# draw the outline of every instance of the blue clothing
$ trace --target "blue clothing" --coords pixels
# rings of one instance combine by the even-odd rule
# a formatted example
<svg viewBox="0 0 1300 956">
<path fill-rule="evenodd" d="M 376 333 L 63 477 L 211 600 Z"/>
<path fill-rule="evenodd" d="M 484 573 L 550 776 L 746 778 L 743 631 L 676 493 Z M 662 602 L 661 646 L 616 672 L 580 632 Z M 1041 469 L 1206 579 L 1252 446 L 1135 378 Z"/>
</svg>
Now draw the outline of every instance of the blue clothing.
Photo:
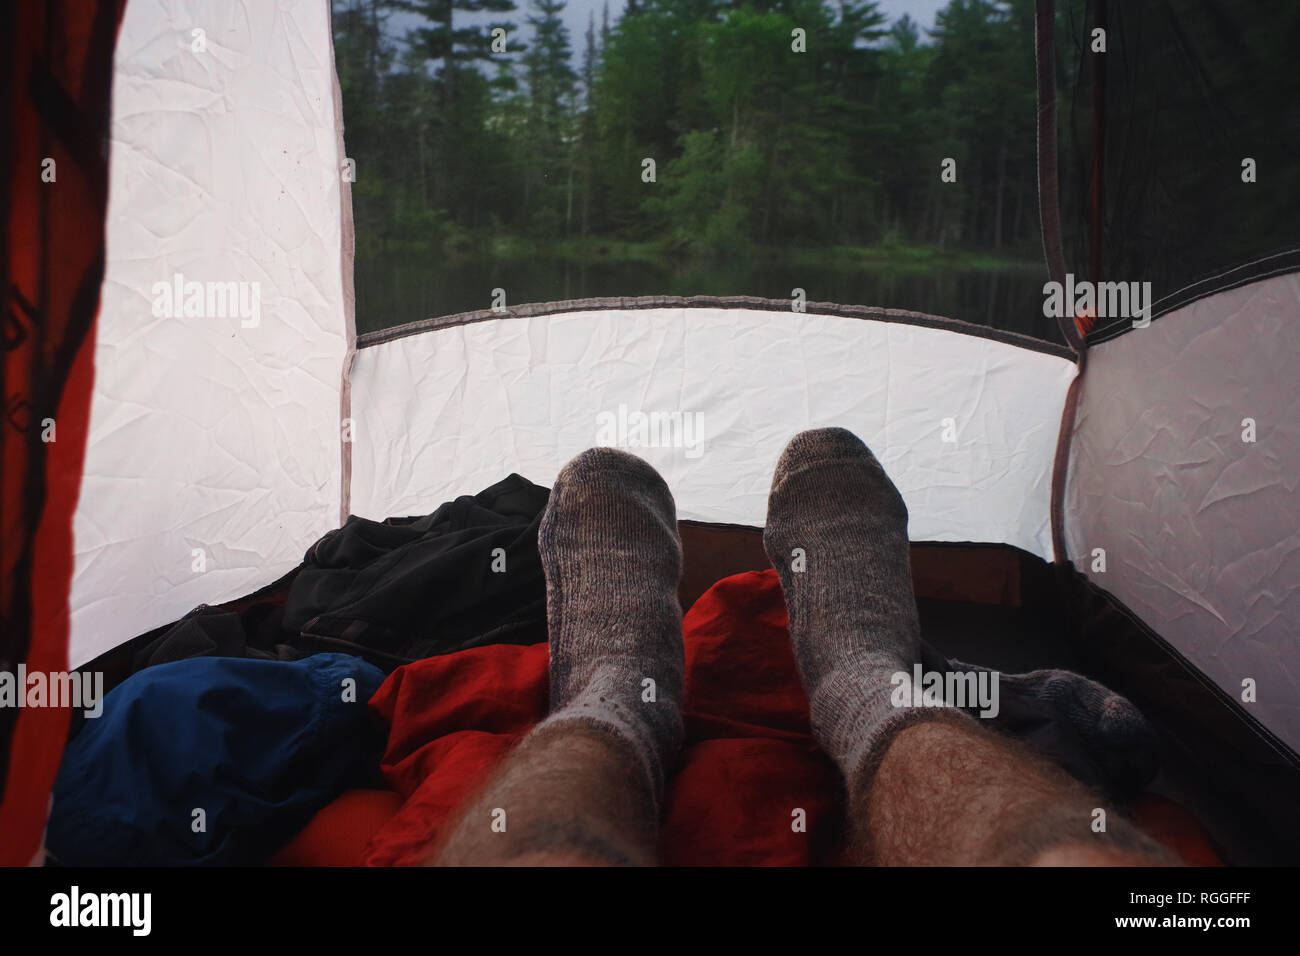
<svg viewBox="0 0 1300 956">
<path fill-rule="evenodd" d="M 68 865 L 247 865 L 264 863 L 342 790 L 373 784 L 385 740 L 366 704 L 384 679 L 380 669 L 348 654 L 322 653 L 295 662 L 202 656 L 142 669 L 104 696 L 102 716 L 87 720 L 67 746 L 54 789 L 46 846 L 56 862 Z M 346 701 L 346 679 L 356 682 Z"/>
</svg>

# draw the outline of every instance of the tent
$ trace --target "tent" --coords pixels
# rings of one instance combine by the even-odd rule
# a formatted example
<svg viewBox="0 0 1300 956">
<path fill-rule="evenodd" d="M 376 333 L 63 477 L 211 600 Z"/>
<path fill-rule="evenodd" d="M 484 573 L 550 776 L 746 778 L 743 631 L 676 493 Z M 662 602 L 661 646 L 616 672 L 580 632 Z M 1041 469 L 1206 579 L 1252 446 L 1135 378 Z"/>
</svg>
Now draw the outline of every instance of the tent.
<svg viewBox="0 0 1300 956">
<path fill-rule="evenodd" d="M 1300 498 L 1300 424 L 1293 381 L 1300 352 L 1300 123 L 1259 111 L 1257 90 L 1298 83 L 1289 61 L 1300 27 L 1282 3 L 1069 4 L 1070 17 L 1037 2 L 1039 208 L 1048 270 L 1054 282 L 1152 282 L 1150 322 L 1067 306 L 1056 342 L 915 312 L 815 301 L 665 296 L 504 305 L 357 335 L 352 278 L 351 195 L 327 1 L 19 3 L 5 8 L 5 289 L 2 669 L 113 668 L 133 639 L 200 606 L 231 601 L 291 573 L 309 544 L 347 518 L 418 514 L 516 471 L 543 485 L 606 427 L 620 440 L 659 417 L 637 450 L 661 471 L 676 494 L 687 550 L 687 597 L 732 572 L 766 566 L 758 540 L 773 463 L 795 431 L 833 423 L 853 429 L 878 453 L 909 505 L 919 598 L 1000 613 L 971 639 L 1003 666 L 1068 661 L 1135 700 L 1168 745 L 1166 785 L 1201 815 L 1234 862 L 1300 861 Z M 0 713 L 0 847 L 8 864 L 36 854 L 69 715 L 28 709 Z M 1079 58 L 1071 128 L 1057 130 L 1057 62 Z M 1097 28 L 1107 31 L 1108 52 L 1091 53 Z M 46 158 L 56 161 L 57 181 L 36 176 Z"/>
</svg>

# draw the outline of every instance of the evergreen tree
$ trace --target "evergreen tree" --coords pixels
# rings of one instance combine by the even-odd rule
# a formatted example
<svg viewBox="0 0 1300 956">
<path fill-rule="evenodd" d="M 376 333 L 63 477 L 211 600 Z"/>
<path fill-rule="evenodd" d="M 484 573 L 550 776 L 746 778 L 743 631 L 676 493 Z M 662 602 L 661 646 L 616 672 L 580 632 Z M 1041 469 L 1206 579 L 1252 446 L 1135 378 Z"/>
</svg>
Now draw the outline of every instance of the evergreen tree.
<svg viewBox="0 0 1300 956">
<path fill-rule="evenodd" d="M 562 18 L 566 0 L 531 0 L 532 12 L 526 20 L 533 29 L 532 44 L 522 58 L 529 99 L 528 147 L 532 161 L 525 186 L 525 205 L 530 227 L 554 234 L 562 217 L 566 231 L 571 228 L 573 209 L 573 164 L 575 95 L 578 77 L 571 65 L 572 54 L 567 29 Z M 563 212 L 557 207 L 562 189 Z"/>
<path fill-rule="evenodd" d="M 784 251 L 801 244 L 868 246 L 880 241 L 1000 249 L 1032 257 L 1037 246 L 1033 0 L 949 0 L 928 35 L 907 14 L 888 25 L 875 0 L 633 0 L 612 22 L 606 1 L 598 25 L 593 0 L 577 57 L 564 22 L 565 0 L 528 0 L 522 35 L 511 31 L 506 52 L 492 52 L 491 18 L 516 10 L 515 0 L 333 0 L 336 61 L 345 110 L 347 151 L 359 169 L 353 192 L 358 250 L 363 256 L 394 242 L 488 257 L 486 238 L 647 240 L 691 258 L 752 253 L 756 245 Z M 939 160 L 951 156 L 959 163 L 957 184 L 940 183 Z M 657 183 L 641 181 L 646 158 L 656 160 Z M 792 49 L 795 30 L 803 30 L 803 50 Z M 394 32 L 406 28 L 405 49 Z"/>
<path fill-rule="evenodd" d="M 407 38 L 408 44 L 426 59 L 439 61 L 446 106 L 455 98 L 457 76 L 463 64 L 470 66 L 494 59 L 491 30 L 499 27 L 511 33 L 515 25 L 507 21 L 493 22 L 484 27 L 457 25 L 455 13 L 510 13 L 518 9 L 514 0 L 389 0 L 394 8 L 419 14 L 427 23 L 411 30 Z"/>
</svg>

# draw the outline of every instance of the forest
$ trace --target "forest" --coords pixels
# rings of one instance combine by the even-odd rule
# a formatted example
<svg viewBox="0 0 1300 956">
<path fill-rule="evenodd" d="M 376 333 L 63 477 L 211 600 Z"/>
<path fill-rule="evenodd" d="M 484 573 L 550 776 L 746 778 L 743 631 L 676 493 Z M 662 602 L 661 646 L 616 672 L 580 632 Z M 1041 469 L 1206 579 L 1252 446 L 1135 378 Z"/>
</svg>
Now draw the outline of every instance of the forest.
<svg viewBox="0 0 1300 956">
<path fill-rule="evenodd" d="M 610 294 L 749 294 L 788 298 L 795 284 L 811 299 L 911 308 L 1009 327 L 999 313 L 1032 310 L 1043 277 L 1036 196 L 1033 0 L 951 0 L 924 31 L 908 14 L 889 22 L 872 0 L 630 0 L 618 14 L 587 0 L 586 30 L 571 36 L 563 0 L 334 0 L 335 60 L 342 92 L 356 231 L 358 315 L 363 329 L 487 306 L 493 288 L 504 288 L 509 303 Z"/>
</svg>

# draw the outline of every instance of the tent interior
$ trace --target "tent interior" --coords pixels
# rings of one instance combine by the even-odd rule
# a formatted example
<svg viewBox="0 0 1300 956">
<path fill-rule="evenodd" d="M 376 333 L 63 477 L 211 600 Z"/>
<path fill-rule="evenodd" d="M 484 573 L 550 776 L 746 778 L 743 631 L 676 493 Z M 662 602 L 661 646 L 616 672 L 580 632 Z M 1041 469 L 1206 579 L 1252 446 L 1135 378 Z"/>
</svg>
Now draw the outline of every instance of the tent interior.
<svg viewBox="0 0 1300 956">
<path fill-rule="evenodd" d="M 770 569 L 761 539 L 770 473 L 784 444 L 801 429 L 838 425 L 856 432 L 879 457 L 908 503 L 913 577 L 925 642 L 942 656 L 1013 673 L 1052 667 L 1079 672 L 1130 698 L 1160 735 L 1160 768 L 1129 806 L 1157 834 L 1171 835 L 1189 859 L 1235 865 L 1300 863 L 1300 503 L 1300 424 L 1294 380 L 1300 352 L 1300 123 L 1276 113 L 1300 99 L 1300 16 L 1289 2 L 1037 0 L 1032 45 L 1038 75 L 1033 150 L 1045 277 L 1152 283 L 1147 324 L 1080 312 L 973 322 L 901 308 L 737 294 L 604 297 L 499 305 L 399 322 L 357 314 L 354 207 L 361 202 L 348 168 L 348 107 L 337 80 L 330 2 L 117 2 L 16 6 L 13 36 L 69 33 L 67 64 L 112 77 L 102 191 L 87 190 L 69 224 L 103 221 L 102 286 L 61 306 L 44 285 L 43 307 L 90 313 L 52 371 L 62 447 L 67 403 L 83 401 L 84 460 L 50 463 L 71 473 L 65 622 L 42 659 L 39 614 L 6 633 L 5 660 L 58 661 L 121 686 L 179 622 L 196 614 L 281 614 L 315 544 L 356 518 L 398 526 L 516 474 L 545 489 L 570 457 L 595 443 L 623 444 L 655 465 L 676 496 L 684 553 L 683 610 L 727 577 Z M 54 766 L 21 763 L 39 742 L 80 733 L 84 721 L 40 729 L 5 718 L 6 812 L 18 786 L 49 794 Z M 257 313 L 189 314 L 187 282 L 257 287 Z M 699 443 L 626 441 L 640 411 L 700 417 Z M 401 663 L 361 639 L 352 650 L 390 675 Z M 331 638 L 299 633 L 298 650 L 337 650 Z M 30 591 L 49 603 L 56 588 L 28 568 Z M 33 136 L 26 162 L 64 148 Z M 67 278 L 69 266 L 47 250 L 44 275 Z M 202 24 L 207 49 L 194 53 L 191 30 Z M 599 440 L 598 423 L 614 428 L 620 440 Z M 1107 53 L 1095 52 L 1095 29 L 1106 31 Z M 1260 181 L 1241 179 L 1247 155 Z"/>
</svg>

